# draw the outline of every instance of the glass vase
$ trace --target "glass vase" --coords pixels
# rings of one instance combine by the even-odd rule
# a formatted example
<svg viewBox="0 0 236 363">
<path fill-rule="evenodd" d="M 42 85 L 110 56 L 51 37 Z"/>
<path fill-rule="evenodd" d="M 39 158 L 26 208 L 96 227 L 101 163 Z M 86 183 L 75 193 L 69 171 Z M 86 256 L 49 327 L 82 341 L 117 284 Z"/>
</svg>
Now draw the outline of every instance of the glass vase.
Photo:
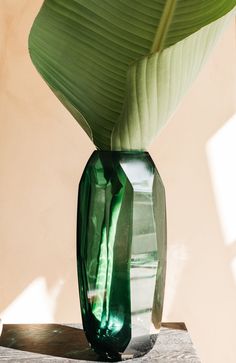
<svg viewBox="0 0 236 363">
<path fill-rule="evenodd" d="M 81 312 L 85 334 L 92 347 L 104 360 L 120 360 L 144 355 L 153 347 L 161 324 L 165 280 L 166 260 L 166 216 L 164 187 L 158 172 L 148 152 L 138 151 L 94 151 L 85 168 L 79 185 L 77 239 L 77 259 Z"/>
</svg>

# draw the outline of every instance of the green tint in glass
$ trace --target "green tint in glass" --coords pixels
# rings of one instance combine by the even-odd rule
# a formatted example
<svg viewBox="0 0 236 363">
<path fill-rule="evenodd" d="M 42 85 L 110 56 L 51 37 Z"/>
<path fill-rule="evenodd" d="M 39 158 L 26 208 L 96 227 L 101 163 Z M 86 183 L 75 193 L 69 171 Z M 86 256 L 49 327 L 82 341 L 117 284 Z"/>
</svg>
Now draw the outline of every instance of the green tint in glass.
<svg viewBox="0 0 236 363">
<path fill-rule="evenodd" d="M 151 349 L 156 339 L 156 335 L 160 327 L 163 301 L 166 260 L 166 229 L 165 196 L 163 184 L 152 160 L 147 152 L 95 151 L 89 160 L 82 177 L 79 188 L 77 249 L 79 284 L 82 316 L 85 333 L 93 348 L 104 357 L 120 359 L 142 355 Z"/>
</svg>

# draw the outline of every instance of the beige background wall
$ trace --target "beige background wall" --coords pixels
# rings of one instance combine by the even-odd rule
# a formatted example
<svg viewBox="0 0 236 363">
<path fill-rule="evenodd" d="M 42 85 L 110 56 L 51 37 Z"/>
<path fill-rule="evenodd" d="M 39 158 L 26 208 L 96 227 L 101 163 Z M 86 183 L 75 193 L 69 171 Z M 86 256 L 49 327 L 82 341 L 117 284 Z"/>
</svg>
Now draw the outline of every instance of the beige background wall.
<svg viewBox="0 0 236 363">
<path fill-rule="evenodd" d="M 31 24 L 43 0 L 1 0 L 0 9 L 0 315 L 5 322 L 75 322 L 80 321 L 76 275 L 75 242 L 77 187 L 84 166 L 93 149 L 93 145 L 70 115 L 53 95 L 33 68 L 27 52 L 27 38 Z M 236 76 L 235 24 L 233 21 L 219 42 L 207 64 L 167 127 L 163 131 L 150 150 L 166 186 L 168 215 L 168 268 L 164 321 L 185 321 L 193 339 L 203 363 L 234 363 L 236 359 L 235 337 L 236 315 L 236 229 L 234 220 L 236 213 L 236 148 L 234 144 L 236 137 L 236 119 L 230 119 L 235 112 Z"/>
</svg>

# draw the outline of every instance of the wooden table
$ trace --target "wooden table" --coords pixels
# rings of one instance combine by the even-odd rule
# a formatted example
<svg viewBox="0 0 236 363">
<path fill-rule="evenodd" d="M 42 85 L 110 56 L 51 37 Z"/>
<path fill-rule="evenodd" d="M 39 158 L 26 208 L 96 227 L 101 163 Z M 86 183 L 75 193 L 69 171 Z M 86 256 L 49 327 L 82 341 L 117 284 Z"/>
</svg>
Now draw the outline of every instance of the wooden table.
<svg viewBox="0 0 236 363">
<path fill-rule="evenodd" d="M 99 361 L 98 357 L 90 348 L 85 337 L 84 333 L 79 324 L 70 324 L 66 325 L 52 324 L 5 324 L 3 328 L 2 334 L 0 338 L 0 362 L 17 363 L 61 363 L 90 362 Z M 176 363 L 201 363 L 197 356 L 188 332 L 184 323 L 163 323 L 162 327 L 155 346 L 146 356 L 128 361 L 130 362 L 169 363 L 171 362 Z"/>
</svg>

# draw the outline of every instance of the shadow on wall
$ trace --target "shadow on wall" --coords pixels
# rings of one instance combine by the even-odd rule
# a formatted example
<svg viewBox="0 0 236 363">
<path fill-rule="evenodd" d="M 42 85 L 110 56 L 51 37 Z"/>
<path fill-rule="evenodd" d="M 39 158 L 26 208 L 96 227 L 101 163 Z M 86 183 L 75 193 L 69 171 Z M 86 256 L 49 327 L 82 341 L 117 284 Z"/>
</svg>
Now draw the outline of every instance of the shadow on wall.
<svg viewBox="0 0 236 363">
<path fill-rule="evenodd" d="M 0 112 L 1 116 L 0 131 L 0 214 L 1 253 L 0 274 L 0 310 L 8 322 L 76 322 L 80 320 L 76 274 L 75 239 L 77 188 L 82 171 L 93 147 L 81 129 L 54 96 L 34 69 L 27 52 L 27 39 L 30 27 L 43 0 L 1 1 L 1 13 L 0 34 L 5 34 L 0 50 L 1 65 L 0 70 Z M 232 45 L 234 37 L 234 24 L 228 29 L 192 88 L 170 123 L 163 131 L 150 150 L 166 186 L 168 215 L 168 268 L 164 320 L 186 322 L 203 361 L 210 363 L 234 363 L 236 354 L 234 350 L 236 289 L 234 278 L 236 261 L 235 230 L 225 232 L 224 223 L 232 222 L 235 215 L 235 194 L 233 190 L 225 198 L 233 204 L 231 211 L 225 212 L 220 196 L 223 190 L 229 192 L 229 173 L 219 187 L 215 183 L 226 172 L 235 172 L 233 161 L 227 164 L 231 145 L 228 141 L 234 131 L 230 130 L 227 137 L 223 131 L 225 142 L 214 141 L 214 135 L 219 135 L 234 112 L 235 78 L 235 53 Z M 227 332 L 227 339 L 222 340 L 222 332 Z M 222 156 L 228 146 L 228 153 Z M 231 158 L 236 158 L 233 150 Z"/>
</svg>

